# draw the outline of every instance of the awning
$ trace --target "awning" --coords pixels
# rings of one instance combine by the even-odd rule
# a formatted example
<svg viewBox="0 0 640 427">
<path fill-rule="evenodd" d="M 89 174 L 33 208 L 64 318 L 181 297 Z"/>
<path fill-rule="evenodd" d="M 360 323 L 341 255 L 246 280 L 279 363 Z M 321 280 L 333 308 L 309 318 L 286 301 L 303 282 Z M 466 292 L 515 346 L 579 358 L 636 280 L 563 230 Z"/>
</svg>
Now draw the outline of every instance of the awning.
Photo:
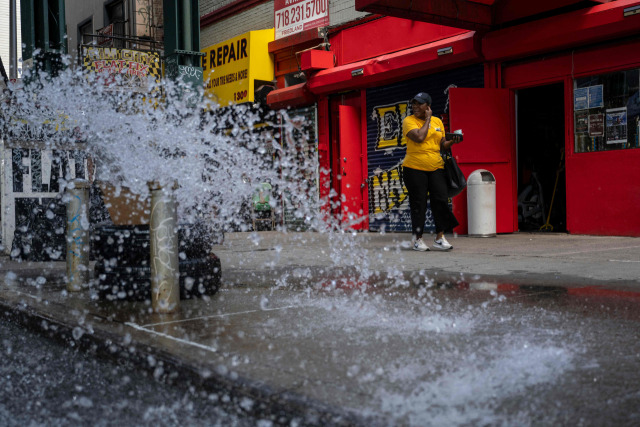
<svg viewBox="0 0 640 427">
<path fill-rule="evenodd" d="M 384 55 L 371 59 L 320 71 L 308 78 L 307 86 L 312 94 L 321 95 L 343 91 L 381 85 L 413 77 L 443 70 L 476 62 L 481 60 L 479 39 L 473 31 L 391 54 Z"/>
<path fill-rule="evenodd" d="M 358 11 L 363 11 L 371 13 L 427 22 L 442 25 L 473 30 L 485 31 L 490 29 L 492 22 L 492 8 L 493 0 L 483 1 L 459 1 L 441 0 L 423 1 L 389 0 L 356 0 L 354 8 Z"/>
<path fill-rule="evenodd" d="M 627 36 L 637 36 L 640 25 L 640 14 L 629 14 L 625 16 L 625 10 L 632 9 L 640 4 L 637 0 L 619 0 L 613 2 L 584 9 L 488 33 L 483 40 L 483 53 L 486 60 L 491 61 L 512 59 L 553 50 L 566 49 L 605 41 L 609 39 L 619 38 Z"/>
<path fill-rule="evenodd" d="M 307 89 L 307 82 L 280 89 L 272 90 L 267 96 L 267 103 L 271 109 L 279 109 L 289 107 L 297 107 L 309 105 L 315 103 L 315 96 Z"/>
<path fill-rule="evenodd" d="M 435 0 L 423 1 L 401 0 L 355 0 L 355 9 L 358 11 L 426 22 L 477 31 L 485 31 L 492 30 L 507 26 L 506 24 L 529 19 L 554 11 L 564 14 L 563 10 L 585 7 L 590 4 L 601 3 L 608 3 L 615 0 L 593 0 L 589 2 L 581 0 L 537 0 L 533 1 L 513 0 Z"/>
</svg>

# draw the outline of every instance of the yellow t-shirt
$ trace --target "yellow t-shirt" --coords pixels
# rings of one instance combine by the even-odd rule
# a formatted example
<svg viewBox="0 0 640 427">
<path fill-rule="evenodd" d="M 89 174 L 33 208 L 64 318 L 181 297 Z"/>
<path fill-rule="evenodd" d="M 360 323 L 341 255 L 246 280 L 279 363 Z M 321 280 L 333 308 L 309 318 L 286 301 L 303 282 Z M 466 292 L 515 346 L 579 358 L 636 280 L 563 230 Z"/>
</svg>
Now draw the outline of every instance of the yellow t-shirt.
<svg viewBox="0 0 640 427">
<path fill-rule="evenodd" d="M 445 134 L 443 122 L 438 118 L 432 116 L 427 136 L 423 142 L 417 143 L 407 137 L 407 133 L 413 129 L 419 129 L 424 125 L 425 121 L 419 119 L 413 115 L 409 115 L 403 120 L 402 127 L 403 136 L 405 137 L 407 150 L 406 155 L 403 161 L 403 166 L 418 170 L 431 171 L 444 168 L 444 163 L 440 153 L 440 141 Z"/>
</svg>

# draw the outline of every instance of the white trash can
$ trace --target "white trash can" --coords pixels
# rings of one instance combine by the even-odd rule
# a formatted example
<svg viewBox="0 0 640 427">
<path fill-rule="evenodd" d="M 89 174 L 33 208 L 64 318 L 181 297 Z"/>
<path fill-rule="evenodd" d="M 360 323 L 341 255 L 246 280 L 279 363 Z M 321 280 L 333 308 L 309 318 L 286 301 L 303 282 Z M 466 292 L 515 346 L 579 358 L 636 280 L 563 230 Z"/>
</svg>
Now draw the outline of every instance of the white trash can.
<svg viewBox="0 0 640 427">
<path fill-rule="evenodd" d="M 494 175 L 490 172 L 482 168 L 471 173 L 467 180 L 468 231 L 469 237 L 496 237 L 496 183 Z"/>
</svg>

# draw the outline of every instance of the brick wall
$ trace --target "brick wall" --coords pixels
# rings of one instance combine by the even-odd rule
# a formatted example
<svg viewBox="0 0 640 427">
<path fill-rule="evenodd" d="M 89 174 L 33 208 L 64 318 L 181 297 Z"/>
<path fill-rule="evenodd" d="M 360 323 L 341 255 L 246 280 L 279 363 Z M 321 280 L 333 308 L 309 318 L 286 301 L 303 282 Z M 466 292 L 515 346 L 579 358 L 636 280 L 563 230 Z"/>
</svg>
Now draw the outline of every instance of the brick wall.
<svg viewBox="0 0 640 427">
<path fill-rule="evenodd" d="M 228 5 L 235 2 L 237 0 L 200 0 L 200 15 L 202 16 L 207 14 L 220 8 Z"/>
<path fill-rule="evenodd" d="M 369 15 L 365 12 L 359 12 L 355 10 L 355 0 L 330 0 L 329 6 L 330 20 L 330 25 L 333 26 L 341 25 L 348 22 Z"/>
<path fill-rule="evenodd" d="M 201 29 L 201 49 L 253 30 L 260 30 L 274 27 L 274 0 L 269 0 L 234 16 L 218 22 Z M 329 0 L 330 26 L 336 26 L 366 16 L 367 13 L 355 11 L 355 0 Z M 236 0 L 200 0 L 200 15 L 203 16 L 229 4 Z"/>
<path fill-rule="evenodd" d="M 221 21 L 215 23 L 205 28 L 201 28 L 201 49 L 224 41 L 249 31 L 266 29 L 274 27 L 274 2 L 271 0 L 260 4 L 252 8 L 245 10 L 241 13 Z M 215 0 L 209 0 L 213 3 L 228 3 L 231 1 Z M 203 4 L 207 0 L 201 0 L 201 17 L 203 14 Z"/>
</svg>

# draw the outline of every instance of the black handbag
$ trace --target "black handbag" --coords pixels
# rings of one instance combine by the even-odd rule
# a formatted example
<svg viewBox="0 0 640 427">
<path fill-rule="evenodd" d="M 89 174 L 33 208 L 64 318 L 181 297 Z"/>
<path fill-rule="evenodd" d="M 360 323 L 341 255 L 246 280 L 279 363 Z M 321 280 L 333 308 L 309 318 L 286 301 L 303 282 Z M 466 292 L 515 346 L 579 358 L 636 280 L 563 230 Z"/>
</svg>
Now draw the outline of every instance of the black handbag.
<svg viewBox="0 0 640 427">
<path fill-rule="evenodd" d="M 466 179 L 459 167 L 451 151 L 452 150 L 441 151 L 441 155 L 444 161 L 444 169 L 446 177 L 448 192 L 448 197 L 451 198 L 459 194 L 466 187 L 467 183 Z"/>
</svg>

